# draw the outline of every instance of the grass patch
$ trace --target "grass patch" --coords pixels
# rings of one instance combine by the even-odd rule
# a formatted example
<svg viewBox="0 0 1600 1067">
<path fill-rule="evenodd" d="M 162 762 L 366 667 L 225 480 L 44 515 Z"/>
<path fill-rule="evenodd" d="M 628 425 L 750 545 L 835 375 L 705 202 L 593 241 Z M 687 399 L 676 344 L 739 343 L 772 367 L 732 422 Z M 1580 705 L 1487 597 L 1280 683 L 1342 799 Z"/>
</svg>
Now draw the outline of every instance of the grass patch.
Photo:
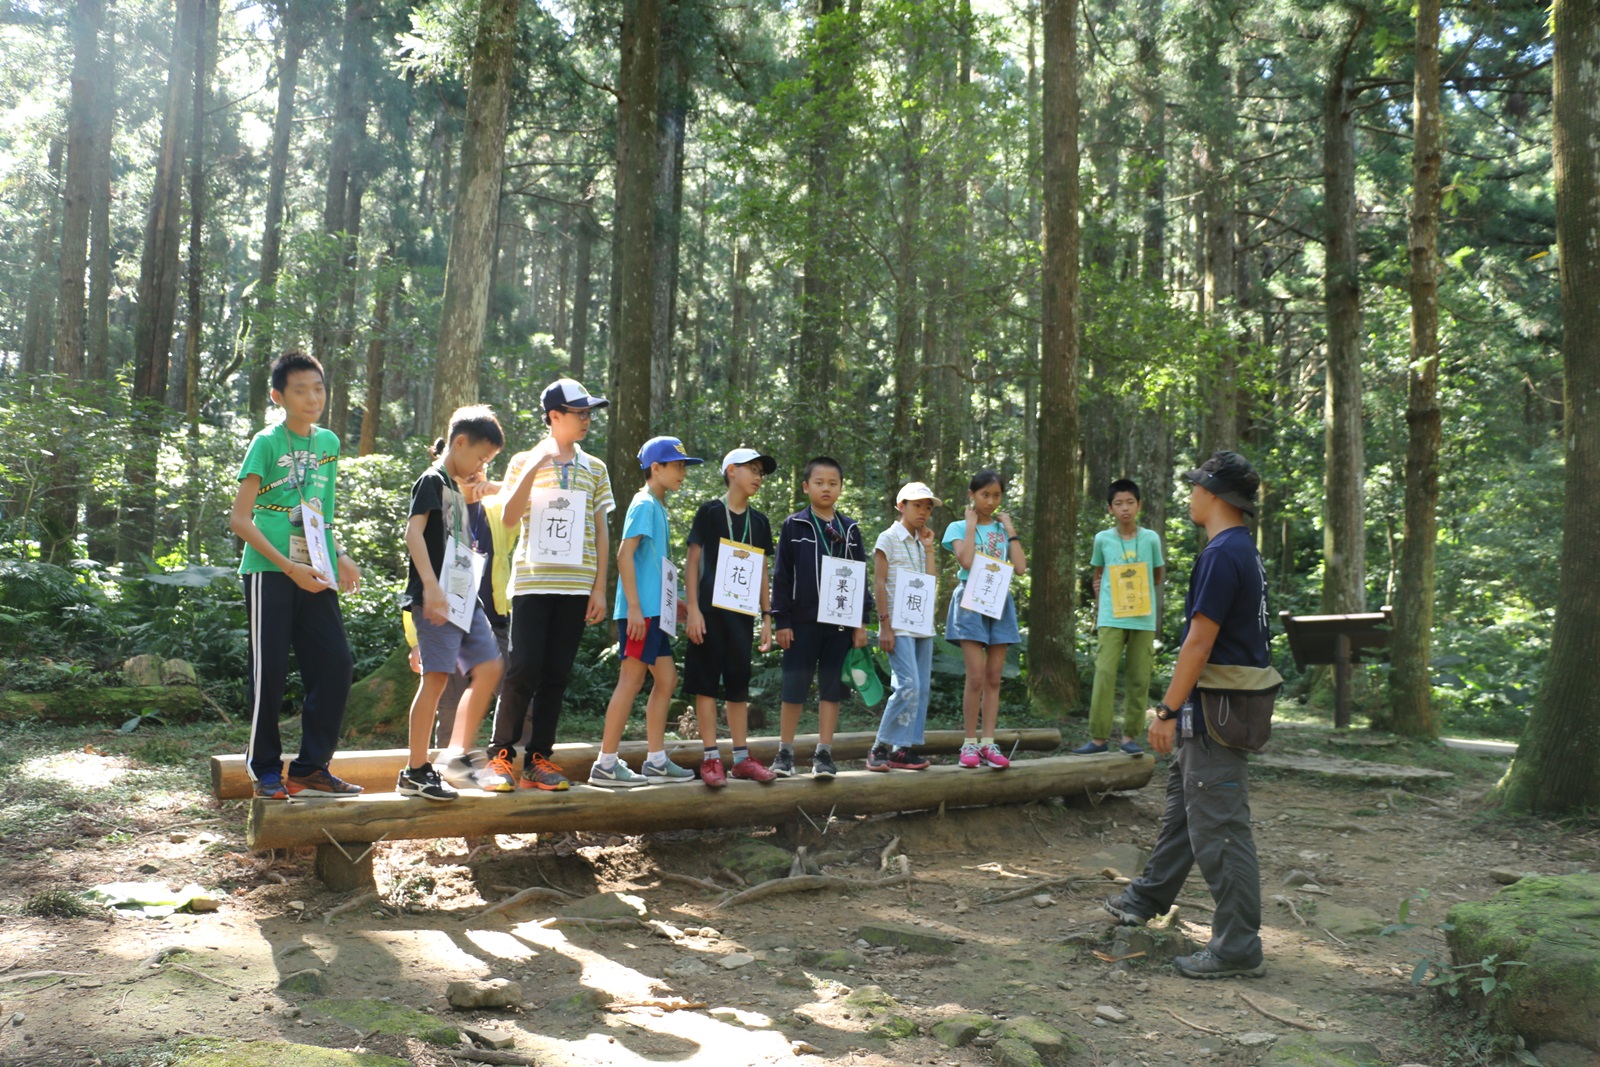
<svg viewBox="0 0 1600 1067">
<path fill-rule="evenodd" d="M 32 894 L 21 906 L 20 911 L 23 915 L 38 918 L 66 919 L 87 917 L 93 910 L 80 894 L 72 890 L 58 887 L 51 887 Z"/>
</svg>

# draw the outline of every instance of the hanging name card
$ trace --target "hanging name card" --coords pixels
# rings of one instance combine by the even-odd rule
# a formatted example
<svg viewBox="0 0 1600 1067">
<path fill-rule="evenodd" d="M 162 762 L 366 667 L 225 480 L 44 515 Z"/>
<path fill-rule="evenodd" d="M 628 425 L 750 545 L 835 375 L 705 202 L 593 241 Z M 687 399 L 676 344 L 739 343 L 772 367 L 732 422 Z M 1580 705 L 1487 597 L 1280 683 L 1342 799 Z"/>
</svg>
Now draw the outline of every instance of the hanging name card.
<svg viewBox="0 0 1600 1067">
<path fill-rule="evenodd" d="M 337 578 L 334 567 L 329 555 L 327 529 L 323 516 L 309 500 L 301 507 L 307 559 L 299 562 L 306 562 L 322 575 L 331 585 L 337 585 Z"/>
<path fill-rule="evenodd" d="M 979 553 L 974 558 L 960 603 L 961 607 L 995 619 L 1002 617 L 1014 571 L 1010 563 Z"/>
<path fill-rule="evenodd" d="M 447 536 L 443 566 L 444 573 L 440 575 L 440 583 L 446 595 L 449 610 L 448 621 L 464 632 L 470 632 L 473 620 L 478 604 L 478 594 L 488 557 L 459 542 L 452 536 Z"/>
<path fill-rule="evenodd" d="M 758 615 L 760 610 L 760 595 L 764 577 L 764 553 L 761 549 L 721 537 L 713 586 L 712 606 L 752 616 Z"/>
<path fill-rule="evenodd" d="M 582 491 L 552 487 L 532 489 L 529 499 L 529 527 L 524 550 L 527 563 L 532 566 L 543 564 L 582 565 L 585 541 L 587 494 Z"/>
<path fill-rule="evenodd" d="M 895 567 L 895 592 L 891 615 L 892 625 L 897 635 L 917 637 L 934 637 L 935 578 L 931 575 L 904 567 Z"/>
<path fill-rule="evenodd" d="M 1110 579 L 1110 600 L 1114 618 L 1131 618 L 1152 615 L 1151 588 L 1148 563 L 1143 562 L 1114 564 L 1106 569 Z"/>
<path fill-rule="evenodd" d="M 676 637 L 678 607 L 678 575 L 677 568 L 670 560 L 663 558 L 661 578 L 659 627 L 668 638 Z"/>
<path fill-rule="evenodd" d="M 865 585 L 865 562 L 827 557 L 823 562 L 819 579 L 819 598 L 817 622 L 858 629 L 862 625 Z"/>
</svg>

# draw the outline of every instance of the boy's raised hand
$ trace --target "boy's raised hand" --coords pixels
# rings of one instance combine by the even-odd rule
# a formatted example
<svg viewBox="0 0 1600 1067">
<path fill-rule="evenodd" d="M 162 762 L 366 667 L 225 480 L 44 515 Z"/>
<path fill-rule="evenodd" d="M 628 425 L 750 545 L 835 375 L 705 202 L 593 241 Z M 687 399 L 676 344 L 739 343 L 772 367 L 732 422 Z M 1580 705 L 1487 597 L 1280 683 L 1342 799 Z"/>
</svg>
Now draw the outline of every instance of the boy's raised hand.
<svg viewBox="0 0 1600 1067">
<path fill-rule="evenodd" d="M 704 640 L 706 629 L 704 618 L 701 612 L 695 607 L 687 607 L 686 631 L 690 641 L 695 644 L 702 644 Z"/>
<path fill-rule="evenodd" d="M 934 530 L 926 524 L 917 531 L 917 536 L 925 550 L 931 548 L 935 542 L 935 537 Z"/>
</svg>

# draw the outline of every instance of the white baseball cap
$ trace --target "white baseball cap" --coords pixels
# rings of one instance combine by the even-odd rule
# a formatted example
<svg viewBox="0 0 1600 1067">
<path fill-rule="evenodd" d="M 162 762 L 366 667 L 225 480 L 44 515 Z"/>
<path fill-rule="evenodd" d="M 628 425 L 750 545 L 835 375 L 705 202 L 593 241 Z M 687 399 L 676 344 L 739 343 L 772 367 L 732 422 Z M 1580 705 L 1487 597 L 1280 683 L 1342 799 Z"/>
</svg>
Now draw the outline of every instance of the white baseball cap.
<svg viewBox="0 0 1600 1067">
<path fill-rule="evenodd" d="M 776 461 L 771 457 L 760 453 L 755 449 L 740 447 L 731 451 L 724 456 L 721 465 L 721 470 L 725 473 L 732 466 L 757 461 L 761 462 L 763 474 L 770 475 L 776 470 Z"/>
<path fill-rule="evenodd" d="M 900 490 L 896 499 L 897 504 L 913 500 L 929 500 L 937 502 L 939 498 L 925 483 L 918 481 L 906 483 Z"/>
</svg>

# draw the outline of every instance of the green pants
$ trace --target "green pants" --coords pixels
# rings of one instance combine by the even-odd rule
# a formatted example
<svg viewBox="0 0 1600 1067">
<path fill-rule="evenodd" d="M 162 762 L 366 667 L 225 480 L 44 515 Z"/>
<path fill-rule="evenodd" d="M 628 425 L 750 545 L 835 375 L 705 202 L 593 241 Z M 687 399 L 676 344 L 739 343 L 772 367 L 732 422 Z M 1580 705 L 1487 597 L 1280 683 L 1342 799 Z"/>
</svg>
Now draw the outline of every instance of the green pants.
<svg viewBox="0 0 1600 1067">
<path fill-rule="evenodd" d="M 1126 671 L 1123 725 L 1125 734 L 1131 738 L 1139 738 L 1145 731 L 1144 712 L 1149 705 L 1149 692 L 1154 656 L 1154 631 L 1104 627 L 1100 628 L 1100 640 L 1093 681 L 1090 716 L 1090 737 L 1101 740 L 1112 737 L 1117 673 L 1126 648 Z"/>
</svg>

